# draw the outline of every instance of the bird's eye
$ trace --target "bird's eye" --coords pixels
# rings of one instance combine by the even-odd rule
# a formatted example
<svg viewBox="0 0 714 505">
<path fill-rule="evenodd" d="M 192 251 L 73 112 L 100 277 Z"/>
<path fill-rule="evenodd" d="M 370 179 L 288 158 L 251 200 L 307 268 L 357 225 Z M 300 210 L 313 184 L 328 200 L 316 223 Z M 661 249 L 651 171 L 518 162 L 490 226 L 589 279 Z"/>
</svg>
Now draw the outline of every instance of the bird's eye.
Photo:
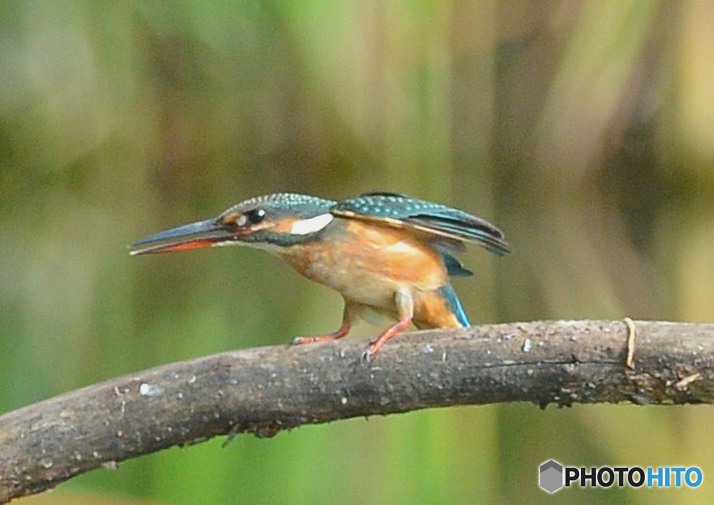
<svg viewBox="0 0 714 505">
<path fill-rule="evenodd" d="M 257 224 L 263 221 L 266 215 L 265 209 L 255 209 L 245 213 L 245 217 L 246 217 L 248 222 L 252 224 Z"/>
</svg>

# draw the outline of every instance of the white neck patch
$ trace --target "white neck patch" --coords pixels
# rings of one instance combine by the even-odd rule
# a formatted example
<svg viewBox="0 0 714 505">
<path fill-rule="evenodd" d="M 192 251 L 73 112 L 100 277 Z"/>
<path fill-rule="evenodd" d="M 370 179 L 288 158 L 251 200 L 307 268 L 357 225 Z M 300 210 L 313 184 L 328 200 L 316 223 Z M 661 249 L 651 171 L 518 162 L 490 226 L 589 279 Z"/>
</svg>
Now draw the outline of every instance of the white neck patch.
<svg viewBox="0 0 714 505">
<path fill-rule="evenodd" d="M 333 214 L 327 213 L 310 218 L 296 221 L 291 225 L 290 234 L 299 235 L 305 235 L 317 232 L 325 228 L 333 219 Z"/>
<path fill-rule="evenodd" d="M 225 241 L 219 242 L 215 242 L 211 244 L 211 247 L 218 247 L 235 246 L 239 246 L 246 245 L 245 243 L 235 240 L 227 240 Z"/>
</svg>

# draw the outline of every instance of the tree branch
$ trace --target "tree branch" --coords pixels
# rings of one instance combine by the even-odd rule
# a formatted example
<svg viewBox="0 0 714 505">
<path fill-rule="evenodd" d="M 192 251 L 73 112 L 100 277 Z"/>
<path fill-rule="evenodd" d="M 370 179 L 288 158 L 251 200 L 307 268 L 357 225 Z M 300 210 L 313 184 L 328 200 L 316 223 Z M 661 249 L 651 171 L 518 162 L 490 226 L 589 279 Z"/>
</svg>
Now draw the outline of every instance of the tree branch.
<svg viewBox="0 0 714 505">
<path fill-rule="evenodd" d="M 293 347 L 277 346 L 228 352 L 142 371 L 75 391 L 0 416 L 0 504 L 24 495 L 40 492 L 85 471 L 177 445 L 195 443 L 219 435 L 251 432 L 261 437 L 306 424 L 379 414 L 383 415 L 431 407 L 523 401 L 540 405 L 631 401 L 638 404 L 714 403 L 714 325 L 649 322 L 635 322 L 634 371 L 626 367 L 628 329 L 624 321 L 542 321 L 538 322 L 492 325 L 453 330 L 432 330 L 401 336 L 388 344 L 370 364 L 359 360 L 366 345 L 362 339 Z"/>
</svg>

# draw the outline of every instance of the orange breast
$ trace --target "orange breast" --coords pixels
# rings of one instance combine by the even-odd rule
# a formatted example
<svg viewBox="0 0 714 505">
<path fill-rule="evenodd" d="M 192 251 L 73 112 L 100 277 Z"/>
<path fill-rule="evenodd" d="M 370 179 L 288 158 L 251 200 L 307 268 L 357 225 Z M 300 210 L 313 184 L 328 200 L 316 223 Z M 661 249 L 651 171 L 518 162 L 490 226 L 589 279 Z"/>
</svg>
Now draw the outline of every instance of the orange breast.
<svg viewBox="0 0 714 505">
<path fill-rule="evenodd" d="M 336 219 L 329 225 L 321 240 L 291 247 L 283 256 L 305 277 L 333 288 L 347 298 L 366 305 L 393 309 L 395 291 L 405 287 L 414 292 L 428 292 L 439 288 L 447 282 L 447 274 L 439 253 L 430 245 L 414 238 L 405 230 L 386 227 L 356 220 Z"/>
</svg>

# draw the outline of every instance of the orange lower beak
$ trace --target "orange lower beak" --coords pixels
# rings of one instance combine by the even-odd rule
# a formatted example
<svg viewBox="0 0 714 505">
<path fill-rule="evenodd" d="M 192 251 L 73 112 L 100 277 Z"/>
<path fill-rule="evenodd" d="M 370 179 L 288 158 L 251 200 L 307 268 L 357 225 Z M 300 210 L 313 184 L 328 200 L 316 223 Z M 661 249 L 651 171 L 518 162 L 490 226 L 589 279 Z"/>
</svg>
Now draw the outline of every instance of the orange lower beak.
<svg viewBox="0 0 714 505">
<path fill-rule="evenodd" d="M 131 255 L 152 254 L 157 253 L 189 250 L 206 247 L 234 240 L 235 236 L 227 232 L 223 226 L 214 219 L 204 220 L 157 233 L 144 238 L 129 245 Z"/>
</svg>

